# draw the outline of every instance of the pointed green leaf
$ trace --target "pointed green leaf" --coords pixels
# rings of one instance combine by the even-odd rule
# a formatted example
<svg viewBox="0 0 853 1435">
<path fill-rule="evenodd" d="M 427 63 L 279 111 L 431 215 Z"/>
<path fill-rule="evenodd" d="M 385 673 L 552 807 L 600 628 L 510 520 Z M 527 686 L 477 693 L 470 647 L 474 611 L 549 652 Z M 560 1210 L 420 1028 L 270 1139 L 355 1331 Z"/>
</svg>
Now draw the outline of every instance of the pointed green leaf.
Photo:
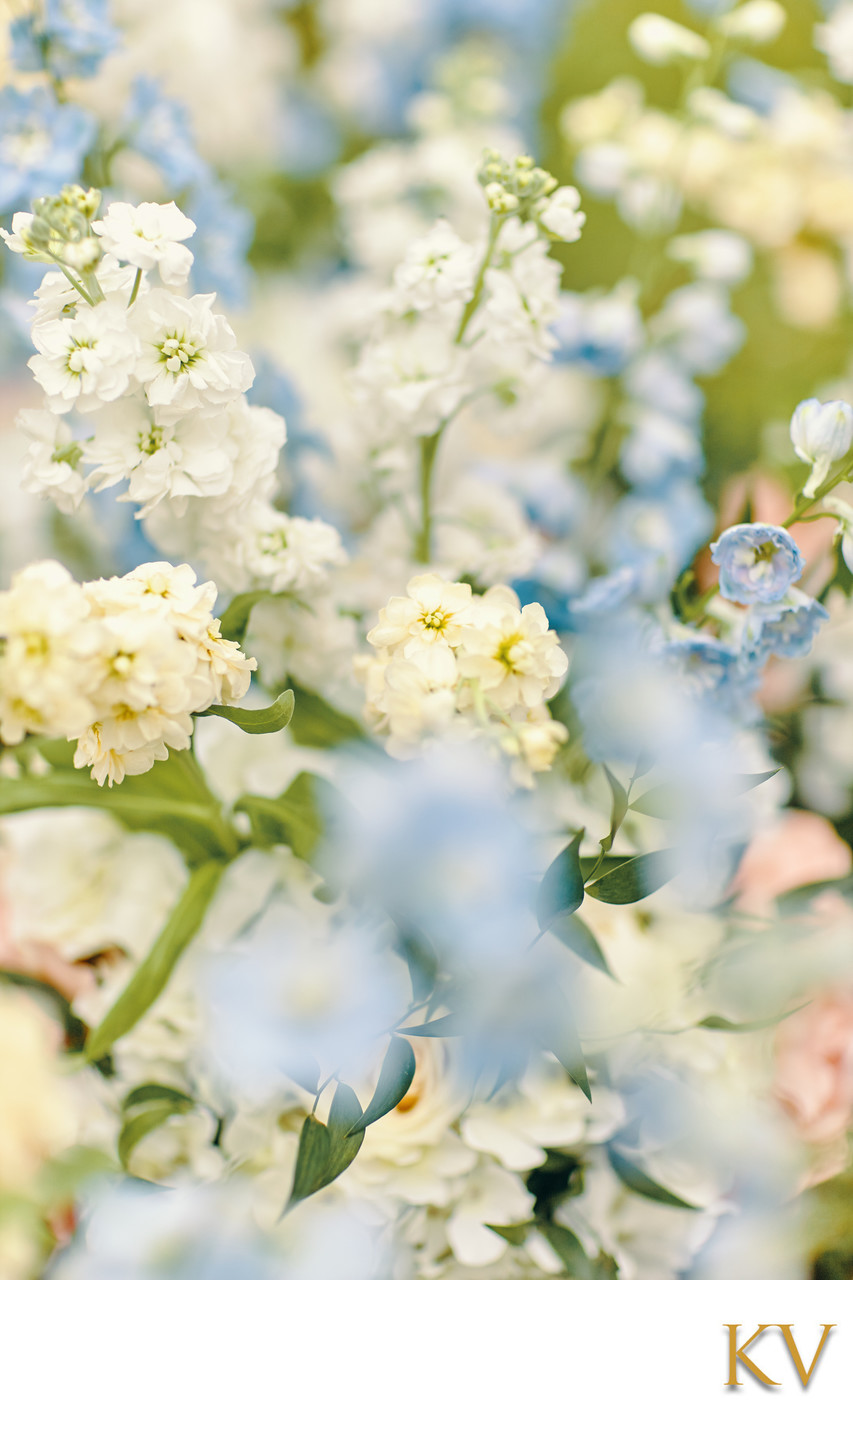
<svg viewBox="0 0 853 1435">
<path fill-rule="evenodd" d="M 400 1034 L 409 1037 L 413 1036 L 432 1037 L 449 1037 L 458 1035 L 460 1029 L 458 1017 L 453 1012 L 426 1023 L 414 1026 L 400 1028 Z"/>
<path fill-rule="evenodd" d="M 577 914 L 564 914 L 557 916 L 552 922 L 549 930 L 568 948 L 583 961 L 616 980 L 607 962 L 603 952 L 594 934 Z"/>
<path fill-rule="evenodd" d="M 566 998 L 561 991 L 555 991 L 551 1004 L 548 1029 L 543 1033 L 543 1046 L 555 1056 L 572 1080 L 582 1091 L 588 1100 L 592 1100 L 590 1084 L 580 1038 Z"/>
<path fill-rule="evenodd" d="M 284 793 L 275 798 L 244 796 L 235 804 L 235 811 L 245 812 L 250 820 L 254 843 L 259 846 L 288 845 L 297 857 L 310 862 L 324 833 L 323 807 L 329 805 L 334 789 L 325 779 L 313 773 L 303 772 L 298 775 Z"/>
<path fill-rule="evenodd" d="M 391 1039 L 382 1066 L 374 1094 L 364 1112 L 350 1129 L 349 1135 L 353 1135 L 375 1122 L 395 1108 L 408 1091 L 414 1077 L 416 1065 L 414 1052 L 409 1042 L 402 1037 L 394 1035 Z"/>
<path fill-rule="evenodd" d="M 329 1168 L 331 1143 L 327 1127 L 312 1114 L 307 1116 L 300 1133 L 299 1143 L 293 1183 L 287 1210 L 328 1183 L 327 1173 Z"/>
<path fill-rule="evenodd" d="M 220 633 L 223 638 L 239 643 L 243 642 L 251 613 L 257 603 L 273 596 L 268 590 L 255 590 L 236 595 L 231 601 L 220 617 Z"/>
<path fill-rule="evenodd" d="M 638 1194 L 656 1202 L 682 1209 L 695 1210 L 700 1208 L 676 1195 L 659 1184 L 633 1163 L 609 1146 L 607 1152 L 611 1166 L 617 1176 L 627 1188 Z"/>
<path fill-rule="evenodd" d="M 539 1228 L 562 1263 L 569 1277 L 573 1279 L 593 1279 L 593 1265 L 577 1236 L 567 1228 L 552 1222 L 542 1222 Z"/>
<path fill-rule="evenodd" d="M 598 878 L 586 889 L 587 895 L 605 903 L 621 905 L 638 902 L 658 889 L 672 878 L 671 851 L 663 851 L 642 854 L 625 860 L 613 870 Z"/>
<path fill-rule="evenodd" d="M 292 689 L 297 703 L 290 731 L 293 740 L 298 744 L 320 748 L 332 747 L 364 739 L 364 731 L 355 719 L 333 707 L 317 694 L 293 682 Z"/>
<path fill-rule="evenodd" d="M 133 1027 L 163 991 L 182 952 L 198 930 L 224 871 L 222 862 L 207 862 L 193 871 L 184 890 L 147 956 L 131 977 L 128 983 L 96 1029 L 90 1033 L 84 1049 L 89 1061 L 94 1062 L 106 1054 L 117 1040 Z"/>
<path fill-rule="evenodd" d="M 609 853 L 616 835 L 624 819 L 628 809 L 628 795 L 626 791 L 607 766 L 603 763 L 603 770 L 610 787 L 612 800 L 611 823 L 607 837 L 601 840 L 600 845 L 602 854 Z"/>
<path fill-rule="evenodd" d="M 720 1016 L 714 1015 L 709 1016 L 697 1023 L 698 1027 L 711 1030 L 733 1033 L 746 1033 L 760 1031 L 777 1025 L 791 1016 L 804 1009 L 811 1002 L 806 1002 L 791 1010 L 762 1020 L 736 1022 Z"/>
<path fill-rule="evenodd" d="M 677 813 L 679 806 L 679 796 L 678 789 L 667 784 L 651 788 L 630 803 L 630 809 L 644 815 L 663 820 L 670 819 Z"/>
<path fill-rule="evenodd" d="M 135 1106 L 152 1102 L 170 1102 L 177 1108 L 189 1109 L 194 1103 L 194 1099 L 188 1094 L 175 1088 L 155 1083 L 149 1083 L 135 1088 L 127 1094 L 122 1103 L 123 1110 L 127 1110 Z"/>
<path fill-rule="evenodd" d="M 581 829 L 551 864 L 543 876 L 537 895 L 537 916 L 541 930 L 547 930 L 554 918 L 561 913 L 571 914 L 581 905 L 584 895 L 583 878 L 579 855 L 579 850 L 585 829 Z"/>
<path fill-rule="evenodd" d="M 168 1101 L 158 1101 L 150 1104 L 127 1119 L 122 1127 L 117 1144 L 118 1155 L 122 1165 L 126 1168 L 132 1151 L 143 1138 L 162 1125 L 173 1115 L 181 1113 L 189 1109 L 184 1105 Z"/>
<path fill-rule="evenodd" d="M 214 704 L 198 716 L 214 715 L 226 719 L 250 734 L 259 734 L 277 732 L 286 727 L 290 723 L 294 710 L 294 695 L 291 689 L 281 693 L 272 704 L 264 708 L 244 708 L 223 704 Z"/>
<path fill-rule="evenodd" d="M 292 1190 L 285 1212 L 302 1200 L 333 1182 L 353 1161 L 364 1139 L 363 1129 L 351 1134 L 352 1127 L 359 1121 L 363 1112 L 353 1089 L 339 1082 L 330 1108 L 327 1125 L 323 1125 L 313 1114 L 307 1117 L 301 1130 Z"/>
<path fill-rule="evenodd" d="M 522 1224 L 511 1226 L 505 1226 L 487 1223 L 486 1226 L 510 1245 L 516 1247 L 522 1246 L 529 1235 L 536 1227 L 534 1221 L 529 1221 Z"/>
</svg>

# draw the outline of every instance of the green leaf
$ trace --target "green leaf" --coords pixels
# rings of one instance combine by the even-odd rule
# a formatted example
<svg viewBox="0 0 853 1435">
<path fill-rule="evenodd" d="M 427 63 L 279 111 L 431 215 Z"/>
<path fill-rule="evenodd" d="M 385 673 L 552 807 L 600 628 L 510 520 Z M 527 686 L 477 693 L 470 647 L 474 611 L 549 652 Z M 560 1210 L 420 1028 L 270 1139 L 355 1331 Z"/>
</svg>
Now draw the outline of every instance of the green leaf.
<svg viewBox="0 0 853 1435">
<path fill-rule="evenodd" d="M 571 914 L 581 905 L 584 895 L 583 878 L 579 855 L 579 850 L 585 829 L 581 829 L 555 859 L 546 871 L 539 886 L 537 897 L 537 916 L 541 930 L 547 930 L 555 917 L 563 913 Z"/>
<path fill-rule="evenodd" d="M 648 790 L 629 804 L 632 810 L 644 815 L 663 820 L 670 819 L 677 813 L 679 806 L 679 795 L 678 788 L 665 784 Z"/>
<path fill-rule="evenodd" d="M 762 784 L 776 775 L 782 769 L 773 769 L 771 770 L 762 772 L 755 774 L 745 774 L 737 776 L 734 780 L 738 791 L 748 791 Z"/>
<path fill-rule="evenodd" d="M 243 644 L 251 612 L 257 603 L 273 596 L 268 590 L 255 590 L 236 595 L 231 601 L 220 617 L 220 630 L 222 638 Z"/>
<path fill-rule="evenodd" d="M 169 1101 L 158 1101 L 150 1104 L 127 1119 L 121 1129 L 117 1145 L 118 1155 L 122 1165 L 126 1168 L 132 1151 L 143 1138 L 162 1125 L 173 1115 L 182 1113 L 188 1109 L 186 1105 Z"/>
<path fill-rule="evenodd" d="M 394 1109 L 407 1093 L 415 1074 L 416 1064 L 414 1052 L 409 1042 L 400 1036 L 393 1035 L 383 1061 L 375 1091 L 366 1109 L 348 1132 L 351 1136 L 364 1129 Z"/>
<path fill-rule="evenodd" d="M 364 1139 L 363 1130 L 351 1135 L 350 1130 L 361 1116 L 361 1107 L 354 1092 L 346 1085 L 339 1083 L 329 1111 L 328 1125 L 324 1125 L 312 1114 L 307 1117 L 301 1130 L 292 1190 L 285 1211 L 329 1184 L 351 1164 Z"/>
<path fill-rule="evenodd" d="M 616 980 L 607 962 L 599 943 L 590 929 L 577 914 L 560 914 L 553 921 L 549 930 L 567 947 L 577 956 L 588 964 Z"/>
<path fill-rule="evenodd" d="M 611 871 L 593 881 L 586 890 L 587 895 L 605 903 L 621 905 L 637 902 L 654 892 L 672 878 L 671 851 L 663 850 L 658 852 L 642 854 L 625 860 Z"/>
<path fill-rule="evenodd" d="M 676 1195 L 659 1184 L 629 1160 L 608 1146 L 607 1153 L 613 1171 L 626 1187 L 636 1193 L 656 1202 L 682 1209 L 695 1210 L 700 1208 Z"/>
<path fill-rule="evenodd" d="M 235 811 L 245 812 L 250 819 L 254 844 L 263 847 L 286 845 L 301 859 L 310 862 L 324 833 L 323 806 L 329 806 L 334 787 L 323 778 L 308 771 L 298 775 L 284 793 L 275 798 L 244 796 L 235 805 Z M 325 803 L 321 797 L 323 793 L 327 794 Z"/>
<path fill-rule="evenodd" d="M 593 1264 L 575 1233 L 565 1227 L 552 1222 L 542 1222 L 539 1228 L 562 1263 L 569 1277 L 573 1279 L 594 1279 Z"/>
<path fill-rule="evenodd" d="M 616 856 L 599 854 L 592 857 L 580 857 L 580 865 L 584 883 L 588 882 L 593 876 L 598 877 L 614 871 L 628 860 L 624 855 Z"/>
<path fill-rule="evenodd" d="M 451 1037 L 459 1034 L 459 1024 L 458 1017 L 453 1012 L 423 1024 L 399 1029 L 401 1035 L 409 1037 L 413 1036 L 432 1037 Z"/>
<path fill-rule="evenodd" d="M 517 1247 L 523 1245 L 529 1235 L 536 1227 L 532 1220 L 515 1226 L 504 1226 L 486 1223 L 486 1227 L 499 1236 L 512 1246 Z"/>
<path fill-rule="evenodd" d="M 567 1000 L 562 992 L 556 990 L 552 999 L 548 1028 L 543 1033 L 543 1046 L 555 1056 L 572 1080 L 582 1091 L 588 1100 L 592 1100 L 591 1089 L 581 1042 Z"/>
<path fill-rule="evenodd" d="M 628 793 L 604 763 L 603 769 L 611 791 L 612 800 L 611 823 L 608 835 L 600 841 L 600 848 L 603 855 L 609 853 L 616 835 L 624 819 L 628 809 Z"/>
<path fill-rule="evenodd" d="M 175 1088 L 155 1083 L 148 1083 L 135 1088 L 126 1095 L 122 1103 L 122 1109 L 127 1110 L 135 1106 L 152 1102 L 163 1101 L 172 1103 L 177 1107 L 188 1109 L 194 1105 L 194 1099 L 188 1094 Z"/>
<path fill-rule="evenodd" d="M 292 690 L 286 690 L 272 704 L 264 708 L 244 708 L 223 704 L 214 704 L 198 716 L 215 715 L 231 722 L 246 732 L 252 734 L 260 734 L 277 732 L 288 726 L 293 715 L 295 702 Z"/>
<path fill-rule="evenodd" d="M 205 862 L 213 856 L 232 857 L 238 852 L 238 843 L 191 752 L 171 752 L 168 760 L 157 762 L 148 773 L 127 777 L 113 788 L 97 786 L 88 769 L 76 770 L 72 767 L 74 744 L 50 742 L 38 745 L 48 761 L 59 765 L 41 777 L 26 776 L 0 779 L 0 815 L 37 808 L 90 806 L 107 811 L 131 831 L 153 831 L 169 837 L 191 864 Z"/>
<path fill-rule="evenodd" d="M 765 1019 L 745 1022 L 736 1022 L 717 1015 L 711 1015 L 698 1022 L 697 1026 L 704 1029 L 734 1033 L 746 1033 L 760 1031 L 777 1025 L 791 1016 L 804 1009 L 811 1002 L 806 1002 L 791 1010 Z"/>
<path fill-rule="evenodd" d="M 440 967 L 438 959 L 431 944 L 423 933 L 398 922 L 399 936 L 395 946 L 407 964 L 411 982 L 413 999 L 417 1001 L 426 1001 L 434 990 Z M 390 915 L 396 920 L 393 911 Z"/>
<path fill-rule="evenodd" d="M 334 747 L 346 743 L 365 739 L 364 731 L 354 719 L 331 706 L 319 695 L 293 682 L 292 687 L 296 702 L 296 708 L 290 730 L 293 739 L 297 744 L 319 748 Z"/>
<path fill-rule="evenodd" d="M 133 1027 L 163 991 L 182 952 L 198 930 L 224 871 L 223 863 L 212 861 L 197 868 L 191 873 L 188 883 L 145 959 L 132 975 L 128 983 L 96 1029 L 90 1033 L 85 1048 L 86 1056 L 92 1063 L 105 1055 L 117 1040 Z"/>
</svg>

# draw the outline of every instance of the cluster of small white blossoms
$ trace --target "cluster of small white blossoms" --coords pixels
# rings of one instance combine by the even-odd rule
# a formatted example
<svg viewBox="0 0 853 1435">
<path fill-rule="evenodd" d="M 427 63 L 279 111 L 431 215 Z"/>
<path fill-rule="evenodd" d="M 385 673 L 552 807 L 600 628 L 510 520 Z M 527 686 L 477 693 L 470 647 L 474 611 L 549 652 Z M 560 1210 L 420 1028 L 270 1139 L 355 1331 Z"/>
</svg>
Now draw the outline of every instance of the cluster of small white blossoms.
<svg viewBox="0 0 853 1435">
<path fill-rule="evenodd" d="M 565 726 L 552 719 L 545 702 L 557 693 L 569 662 L 539 603 L 521 606 L 516 593 L 506 586 L 495 586 L 476 596 L 467 583 L 451 583 L 434 574 L 418 575 L 407 584 L 406 596 L 393 597 L 380 612 L 378 624 L 366 635 L 377 656 L 356 659 L 357 669 L 367 688 L 366 717 L 378 731 L 388 732 L 386 748 L 393 757 L 411 757 L 426 738 L 484 735 L 513 758 L 513 776 L 520 784 L 530 785 L 531 773 L 549 769 L 558 748 L 569 736 Z"/>
<path fill-rule="evenodd" d="M 549 328 L 558 315 L 561 265 L 548 257 L 549 244 L 556 239 L 571 243 L 579 238 L 584 221 L 578 192 L 570 186 L 559 188 L 555 179 L 523 155 L 510 164 L 494 151 L 487 151 L 478 176 L 490 213 L 489 234 L 476 244 L 465 242 L 445 219 L 439 220 L 425 237 L 414 241 L 393 274 L 392 285 L 379 302 L 379 318 L 351 376 L 351 387 L 376 450 L 386 449 L 408 439 L 433 435 L 470 399 L 489 390 L 515 394 L 557 346 Z"/>
<path fill-rule="evenodd" d="M 143 564 L 125 575 L 78 584 L 61 564 L 49 559 L 29 566 L 14 576 L 10 590 L 0 594 L 0 740 L 7 745 L 19 744 L 28 734 L 78 741 L 73 765 L 90 768 L 98 784 L 120 782 L 125 775 L 146 772 L 172 749 L 187 749 L 193 729 L 192 713 L 205 711 L 212 703 L 238 701 L 248 689 L 256 660 L 245 657 L 238 644 L 223 638 L 212 610 L 218 594 L 213 583 L 197 584 L 193 568 L 161 562 Z"/>
<path fill-rule="evenodd" d="M 49 496 L 64 513 L 77 509 L 85 494 L 129 481 L 121 500 L 133 503 L 155 542 L 166 552 L 193 556 L 223 586 L 236 589 L 264 586 L 277 592 L 302 586 L 318 563 L 344 561 L 337 531 L 319 521 L 290 519 L 273 506 L 279 456 L 287 435 L 283 418 L 266 408 L 250 405 L 245 397 L 255 373 L 225 317 L 215 311 L 215 294 L 188 296 L 177 291 L 186 283 L 194 257 L 184 243 L 196 227 L 174 204 L 112 202 L 101 221 L 96 218 L 100 194 L 69 185 L 60 196 L 37 202 L 34 214 L 16 213 L 11 233 L 0 231 L 11 249 L 35 261 L 59 265 L 37 289 L 32 334 L 37 352 L 28 364 L 45 394 L 45 407 L 21 411 L 17 422 L 30 441 L 23 482 L 27 490 Z"/>
</svg>

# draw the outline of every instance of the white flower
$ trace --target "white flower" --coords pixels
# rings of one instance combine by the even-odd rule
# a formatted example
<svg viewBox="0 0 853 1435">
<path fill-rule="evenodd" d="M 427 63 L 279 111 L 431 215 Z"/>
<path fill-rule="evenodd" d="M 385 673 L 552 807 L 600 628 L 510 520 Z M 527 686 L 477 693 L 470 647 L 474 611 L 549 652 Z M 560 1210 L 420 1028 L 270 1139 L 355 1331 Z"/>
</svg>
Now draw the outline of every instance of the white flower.
<svg viewBox="0 0 853 1435">
<path fill-rule="evenodd" d="M 367 633 L 367 640 L 375 647 L 399 648 L 405 657 L 409 657 L 423 647 L 454 647 L 461 642 L 465 625 L 469 620 L 472 595 L 470 585 L 463 583 L 449 583 L 434 573 L 416 576 L 407 584 L 406 597 L 392 598 L 380 612 L 378 624 Z"/>
<path fill-rule="evenodd" d="M 707 58 L 710 53 L 708 42 L 697 33 L 657 13 L 646 12 L 636 17 L 628 27 L 628 39 L 637 54 L 651 64 L 659 65 L 682 59 L 702 60 Z"/>
<path fill-rule="evenodd" d="M 726 230 L 707 230 L 678 236 L 669 241 L 667 251 L 671 257 L 693 267 L 697 279 L 733 285 L 741 282 L 748 277 L 752 268 L 752 248 L 742 235 Z"/>
<path fill-rule="evenodd" d="M 13 216 L 11 233 L 0 227 L 0 234 L 9 249 L 13 252 L 29 258 L 41 259 L 44 254 L 28 239 L 28 232 L 35 216 L 28 212 L 16 212 Z"/>
<path fill-rule="evenodd" d="M 848 83 L 853 82 L 853 3 L 847 0 L 835 7 L 827 21 L 814 27 L 814 46 L 827 56 L 830 70 L 836 79 Z"/>
<path fill-rule="evenodd" d="M 18 412 L 15 425 L 31 440 L 24 465 L 22 487 L 29 492 L 42 494 L 51 498 L 62 512 L 71 513 L 77 508 L 87 490 L 88 482 L 78 468 L 82 450 L 74 443 L 71 430 L 61 417 L 47 409 L 25 409 Z"/>
<path fill-rule="evenodd" d="M 517 707 L 532 709 L 556 693 L 568 668 L 568 659 L 559 645 L 557 634 L 549 630 L 547 616 L 539 603 L 533 603 L 521 608 L 517 596 L 512 589 L 498 586 L 488 590 L 475 611 L 473 625 L 465 629 L 458 657 L 460 675 L 475 681 L 489 698 L 507 712 Z"/>
<path fill-rule="evenodd" d="M 34 299 L 28 302 L 36 310 L 32 321 L 33 329 L 49 320 L 72 317 L 81 299 L 80 294 L 60 271 L 49 270 L 36 291 Z M 122 310 L 126 310 L 135 279 L 134 271 L 118 262 L 114 257 L 106 255 L 94 273 L 103 292 L 107 297 L 120 298 Z M 143 274 L 138 290 L 138 296 L 143 296 L 149 292 L 150 284 Z"/>
<path fill-rule="evenodd" d="M 47 320 L 33 326 L 33 341 L 39 352 L 29 360 L 29 366 L 47 396 L 49 406 L 55 413 L 66 413 L 74 406 L 82 413 L 90 412 L 121 396 L 128 389 L 139 351 L 139 344 L 128 323 L 128 316 L 120 304 L 108 300 L 93 307 L 80 306 L 73 318 Z"/>
<path fill-rule="evenodd" d="M 803 462 L 812 464 L 812 473 L 803 490 L 805 496 L 812 496 L 828 473 L 832 463 L 846 454 L 853 443 L 853 409 L 844 401 L 839 400 L 821 403 L 816 397 L 800 402 L 793 414 L 790 427 L 791 440 L 797 455 Z"/>
<path fill-rule="evenodd" d="M 183 214 L 173 201 L 167 204 L 143 203 L 137 206 L 122 202 L 113 202 L 106 211 L 103 219 L 93 221 L 92 228 L 100 237 L 105 252 L 126 263 L 146 271 L 158 266 L 163 284 L 177 287 L 186 282 L 193 259 L 192 253 L 181 241 L 191 237 L 197 226 Z"/>
<path fill-rule="evenodd" d="M 336 529 L 321 520 L 287 515 L 264 503 L 257 503 L 242 513 L 236 543 L 237 559 L 256 586 L 267 587 L 272 593 L 312 591 L 328 582 L 329 568 L 346 563 L 346 554 Z"/>
<path fill-rule="evenodd" d="M 730 38 L 759 44 L 772 42 L 785 27 L 787 19 L 785 10 L 778 0 L 748 0 L 745 4 L 715 18 L 714 25 L 718 32 Z"/>
<path fill-rule="evenodd" d="M 453 342 L 447 328 L 437 323 L 422 322 L 367 343 L 351 376 L 352 394 L 362 408 L 366 424 L 383 440 L 390 442 L 400 437 L 423 436 L 433 433 L 451 414 L 465 394 L 465 355 Z"/>
<path fill-rule="evenodd" d="M 54 559 L 31 565 L 14 576 L 9 591 L 0 593 L 0 636 L 6 640 L 0 667 L 0 737 L 4 743 L 19 743 L 28 731 L 55 737 L 75 735 L 93 717 L 93 709 L 86 692 L 92 681 L 93 641 L 87 624 L 88 604 L 69 573 Z"/>
<path fill-rule="evenodd" d="M 229 442 L 228 413 L 217 409 L 210 412 L 195 411 L 171 423 L 157 423 L 152 409 L 141 398 L 128 398 L 117 402 L 102 410 L 96 419 L 94 436 L 83 446 L 85 460 L 96 465 L 89 475 L 89 483 L 96 489 L 108 488 L 128 477 L 129 485 L 125 500 L 141 504 L 138 516 L 144 516 L 159 502 L 170 498 L 179 512 L 189 496 L 207 498 L 225 493 L 231 484 L 236 445 Z"/>
<path fill-rule="evenodd" d="M 574 242 L 579 240 L 587 216 L 580 209 L 581 200 L 578 190 L 572 186 L 561 186 L 546 199 L 536 215 L 537 223 L 547 234 L 565 242 Z"/>
<path fill-rule="evenodd" d="M 439 220 L 425 237 L 414 241 L 407 250 L 405 259 L 395 270 L 393 278 L 395 290 L 406 307 L 418 310 L 466 302 L 473 293 L 476 264 L 476 256 L 473 247 L 461 240 L 446 220 Z"/>
<path fill-rule="evenodd" d="M 248 356 L 237 348 L 234 333 L 223 316 L 212 312 L 215 295 L 202 295 L 186 298 L 161 290 L 153 290 L 149 295 L 137 300 L 127 316 L 142 347 L 135 374 L 144 386 L 148 402 L 155 408 L 157 422 L 172 421 L 202 407 L 228 403 L 250 387 L 254 376 L 254 369 Z"/>
</svg>

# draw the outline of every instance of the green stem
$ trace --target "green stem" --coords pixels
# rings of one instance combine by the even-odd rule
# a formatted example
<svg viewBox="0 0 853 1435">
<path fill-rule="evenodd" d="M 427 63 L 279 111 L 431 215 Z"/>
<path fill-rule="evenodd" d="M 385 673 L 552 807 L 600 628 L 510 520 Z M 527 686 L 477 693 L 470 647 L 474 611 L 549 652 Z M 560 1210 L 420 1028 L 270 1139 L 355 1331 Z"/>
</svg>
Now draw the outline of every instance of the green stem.
<svg viewBox="0 0 853 1435">
<path fill-rule="evenodd" d="M 58 267 L 67 280 L 90 306 L 95 307 L 91 297 L 69 270 L 61 261 L 56 260 Z"/>
<path fill-rule="evenodd" d="M 471 297 L 465 307 L 454 340 L 457 345 L 461 343 L 470 321 L 477 309 L 481 300 L 485 281 L 485 276 L 493 257 L 498 238 L 506 217 L 502 215 L 491 215 L 490 228 L 486 248 L 475 281 Z"/>
<path fill-rule="evenodd" d="M 445 427 L 444 423 L 434 434 L 420 439 L 420 487 L 421 525 L 415 542 L 414 557 L 418 562 L 429 563 L 431 559 L 432 527 L 431 498 L 432 482 L 438 446 Z"/>
<path fill-rule="evenodd" d="M 133 305 L 138 295 L 142 274 L 142 268 L 137 268 L 137 270 L 132 289 L 127 306 L 127 310 Z"/>
</svg>

